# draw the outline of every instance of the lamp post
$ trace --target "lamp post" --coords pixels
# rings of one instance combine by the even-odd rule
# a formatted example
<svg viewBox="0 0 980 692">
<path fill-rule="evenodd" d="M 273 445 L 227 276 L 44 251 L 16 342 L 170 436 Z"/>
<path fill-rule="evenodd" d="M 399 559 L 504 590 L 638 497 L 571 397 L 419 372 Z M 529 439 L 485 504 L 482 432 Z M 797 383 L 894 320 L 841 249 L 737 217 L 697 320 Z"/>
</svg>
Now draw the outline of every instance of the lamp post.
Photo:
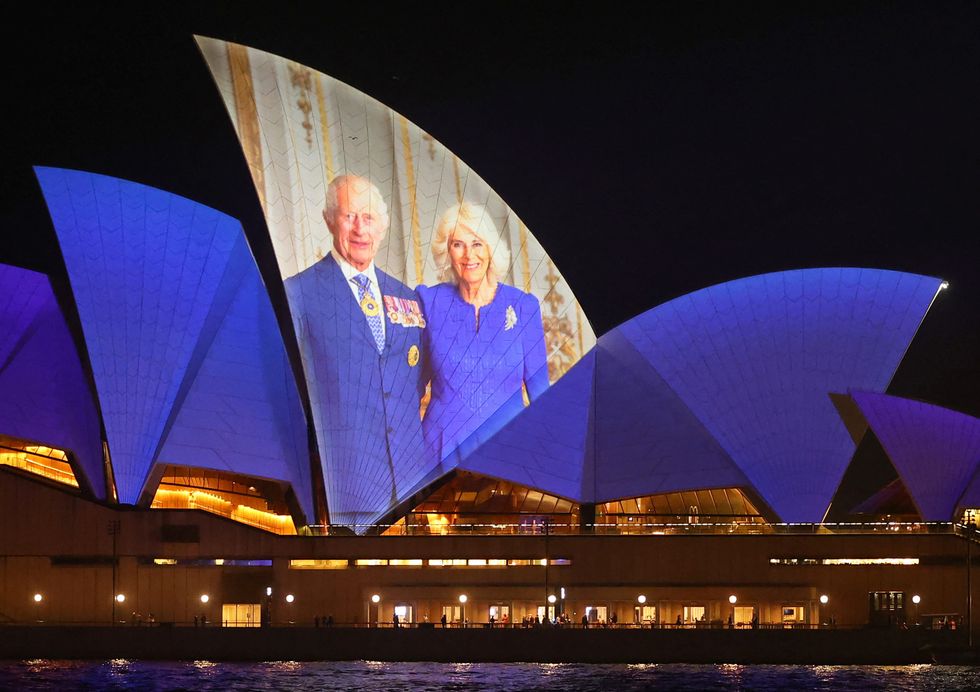
<svg viewBox="0 0 980 692">
<path fill-rule="evenodd" d="M 116 595 L 117 583 L 118 551 L 118 538 L 121 528 L 121 520 L 110 520 L 107 525 L 107 532 L 112 538 L 112 549 L 113 553 L 112 560 L 112 594 Z M 117 615 L 116 610 L 116 605 L 117 601 L 113 597 L 112 606 L 112 626 L 116 626 Z"/>
<path fill-rule="evenodd" d="M 968 534 L 967 537 L 967 572 L 966 576 L 967 596 L 967 606 L 966 610 L 967 620 L 966 624 L 968 633 L 968 645 L 972 650 L 973 644 L 972 607 L 972 586 L 971 582 L 972 572 L 972 546 L 973 538 L 976 532 L 976 524 L 971 515 L 970 519 L 967 525 Z"/>
<path fill-rule="evenodd" d="M 735 626 L 734 609 L 738 599 L 736 595 L 731 594 L 728 599 L 731 605 L 730 622 L 730 628 L 734 628 Z"/>
<path fill-rule="evenodd" d="M 823 610 L 822 606 L 826 606 L 829 601 L 829 597 L 825 594 L 821 594 L 819 598 L 819 602 L 821 605 L 821 616 L 820 618 L 821 624 L 824 624 Z"/>
<path fill-rule="evenodd" d="M 467 594 L 460 594 L 458 598 L 461 608 L 460 625 L 465 628 L 466 624 L 465 609 L 465 605 L 468 600 Z"/>
<path fill-rule="evenodd" d="M 35 605 L 35 619 L 38 623 L 42 623 L 41 614 L 41 609 L 44 598 L 41 593 L 35 593 L 32 599 Z"/>
<path fill-rule="evenodd" d="M 381 600 L 381 596 L 378 594 L 373 594 L 370 599 L 371 603 L 369 610 L 368 618 L 370 627 L 377 627 L 380 620 L 380 608 L 379 604 Z"/>
<path fill-rule="evenodd" d="M 914 607 L 913 625 L 918 625 L 918 608 L 921 601 L 920 595 L 914 594 L 911 599 Z"/>
</svg>

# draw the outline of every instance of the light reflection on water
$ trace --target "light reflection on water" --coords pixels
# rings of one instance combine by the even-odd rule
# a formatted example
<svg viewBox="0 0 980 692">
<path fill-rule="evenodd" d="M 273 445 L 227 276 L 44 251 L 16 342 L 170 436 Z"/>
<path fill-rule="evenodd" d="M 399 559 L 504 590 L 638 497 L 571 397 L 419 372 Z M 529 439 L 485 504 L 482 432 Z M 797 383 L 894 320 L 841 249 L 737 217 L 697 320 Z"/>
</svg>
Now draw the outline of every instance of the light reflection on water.
<svg viewBox="0 0 980 692">
<path fill-rule="evenodd" d="M 17 662 L 0 662 L 0 690 L 120 690 L 124 689 L 216 691 L 221 690 L 345 690 L 352 689 L 433 691 L 454 690 L 614 690 L 618 692 L 649 689 L 752 690 L 970 690 L 980 688 L 980 667 L 924 665 L 894 666 L 822 666 L 639 664 L 622 665 L 574 664 L 482 664 L 472 663 L 306 662 L 218 663 L 207 661 L 181 662 L 157 662 L 117 659 L 110 661 L 53 661 L 37 659 Z"/>
</svg>

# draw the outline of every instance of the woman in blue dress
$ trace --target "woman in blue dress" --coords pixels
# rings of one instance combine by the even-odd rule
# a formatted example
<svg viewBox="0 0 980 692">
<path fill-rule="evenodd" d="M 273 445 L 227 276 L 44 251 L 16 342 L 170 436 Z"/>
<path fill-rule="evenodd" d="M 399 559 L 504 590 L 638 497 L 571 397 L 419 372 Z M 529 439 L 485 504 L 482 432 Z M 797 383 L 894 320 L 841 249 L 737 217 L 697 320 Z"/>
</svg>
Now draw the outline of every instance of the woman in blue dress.
<svg viewBox="0 0 980 692">
<path fill-rule="evenodd" d="M 418 288 L 427 324 L 425 335 L 427 375 L 431 380 L 431 399 L 423 420 L 423 434 L 440 460 L 461 461 L 524 408 L 523 389 L 532 402 L 549 387 L 545 341 L 539 302 L 531 295 L 497 280 L 509 268 L 509 253 L 485 207 L 464 202 L 447 210 L 440 219 L 431 248 L 442 284 Z"/>
</svg>

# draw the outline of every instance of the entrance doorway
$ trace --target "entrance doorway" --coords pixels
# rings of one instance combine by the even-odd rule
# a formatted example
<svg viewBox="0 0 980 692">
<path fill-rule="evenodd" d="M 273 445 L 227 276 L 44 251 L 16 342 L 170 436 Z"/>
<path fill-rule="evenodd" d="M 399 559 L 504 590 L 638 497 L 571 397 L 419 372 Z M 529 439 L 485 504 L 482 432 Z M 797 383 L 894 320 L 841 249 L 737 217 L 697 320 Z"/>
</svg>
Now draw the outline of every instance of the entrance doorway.
<svg viewBox="0 0 980 692">
<path fill-rule="evenodd" d="M 510 620 L 510 606 L 507 604 L 493 604 L 489 606 L 488 621 L 492 619 L 496 624 L 505 625 L 509 624 Z"/>
<path fill-rule="evenodd" d="M 447 625 L 457 625 L 461 624 L 461 606 L 457 605 L 444 605 L 441 609 L 441 614 L 445 616 Z"/>
<path fill-rule="evenodd" d="M 753 621 L 755 614 L 755 606 L 735 606 L 733 615 L 735 627 L 750 627 Z"/>
<path fill-rule="evenodd" d="M 651 626 L 657 622 L 657 610 L 656 606 L 646 605 L 634 607 L 634 623 L 643 626 Z"/>
<path fill-rule="evenodd" d="M 414 622 L 414 610 L 411 605 L 402 603 L 403 604 L 396 604 L 394 608 L 394 613 L 398 618 L 400 624 L 409 624 Z"/>
<path fill-rule="evenodd" d="M 705 614 L 706 610 L 704 605 L 691 605 L 683 607 L 683 622 L 686 624 L 692 624 L 700 622 L 706 622 Z"/>
<path fill-rule="evenodd" d="M 261 627 L 261 604 L 257 603 L 253 604 L 222 604 L 222 622 L 225 627 Z"/>
<path fill-rule="evenodd" d="M 590 624 L 605 624 L 607 621 L 608 608 L 605 606 L 586 606 L 585 611 L 587 617 Z"/>
</svg>

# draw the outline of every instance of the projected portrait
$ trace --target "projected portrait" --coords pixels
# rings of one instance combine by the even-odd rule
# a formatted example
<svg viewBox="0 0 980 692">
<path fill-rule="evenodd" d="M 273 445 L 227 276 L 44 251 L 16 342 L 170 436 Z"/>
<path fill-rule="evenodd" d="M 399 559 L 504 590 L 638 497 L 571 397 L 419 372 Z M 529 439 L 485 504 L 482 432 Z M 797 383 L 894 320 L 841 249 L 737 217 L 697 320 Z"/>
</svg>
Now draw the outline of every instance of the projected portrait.
<svg viewBox="0 0 980 692">
<path fill-rule="evenodd" d="M 595 336 L 566 282 L 520 219 L 486 183 L 440 143 L 400 115 L 352 87 L 289 60 L 243 46 L 207 38 L 197 38 L 237 131 L 261 202 L 295 326 L 312 410 L 331 523 L 370 524 L 387 516 L 420 489 L 457 466 L 464 468 L 467 456 L 569 370 L 595 343 Z"/>
<path fill-rule="evenodd" d="M 427 377 L 431 379 L 431 399 L 422 425 L 427 443 L 441 459 L 462 458 L 521 411 L 524 405 L 524 390 L 529 401 L 537 398 L 548 386 L 546 346 L 538 298 L 503 282 L 511 256 L 486 208 L 465 202 L 449 207 L 439 219 L 431 246 L 436 272 L 443 282 L 431 287 L 418 287 L 428 325 L 425 334 Z"/>
</svg>

